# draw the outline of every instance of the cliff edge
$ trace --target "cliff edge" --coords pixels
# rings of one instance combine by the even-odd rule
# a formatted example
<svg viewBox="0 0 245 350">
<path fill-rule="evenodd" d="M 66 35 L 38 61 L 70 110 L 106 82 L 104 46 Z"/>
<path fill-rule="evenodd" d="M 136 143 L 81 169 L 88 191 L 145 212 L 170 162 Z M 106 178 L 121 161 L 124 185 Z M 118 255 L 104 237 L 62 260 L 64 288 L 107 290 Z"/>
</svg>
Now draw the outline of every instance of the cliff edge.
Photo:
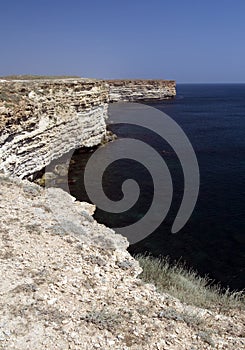
<svg viewBox="0 0 245 350">
<path fill-rule="evenodd" d="M 78 202 L 64 191 L 52 188 L 45 190 L 27 181 L 0 176 L 1 203 L 0 208 L 1 221 L 0 226 L 0 257 L 1 271 L 0 294 L 0 349 L 36 350 L 85 349 L 125 349 L 171 349 L 242 349 L 244 345 L 244 312 L 232 313 L 228 316 L 221 313 L 186 305 L 169 295 L 157 293 L 154 286 L 145 284 L 137 277 L 141 270 L 138 264 L 126 250 L 128 244 L 125 238 L 95 221 L 92 216 L 94 206 Z"/>
</svg>

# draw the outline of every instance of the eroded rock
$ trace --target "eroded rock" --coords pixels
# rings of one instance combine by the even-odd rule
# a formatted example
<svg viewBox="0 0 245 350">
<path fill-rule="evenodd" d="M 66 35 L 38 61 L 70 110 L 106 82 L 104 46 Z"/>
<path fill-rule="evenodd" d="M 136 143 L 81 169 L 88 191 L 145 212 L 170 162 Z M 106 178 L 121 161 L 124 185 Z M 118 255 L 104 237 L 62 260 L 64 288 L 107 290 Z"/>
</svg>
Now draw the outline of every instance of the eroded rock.
<svg viewBox="0 0 245 350">
<path fill-rule="evenodd" d="M 87 79 L 72 79 L 58 80 L 7 81 L 0 83 L 0 168 L 4 170 L 6 174 L 16 175 L 22 178 L 42 169 L 54 159 L 58 158 L 70 150 L 84 146 L 89 147 L 100 144 L 106 133 L 106 126 L 105 121 L 107 114 L 109 95 L 109 86 L 105 82 Z"/>
</svg>

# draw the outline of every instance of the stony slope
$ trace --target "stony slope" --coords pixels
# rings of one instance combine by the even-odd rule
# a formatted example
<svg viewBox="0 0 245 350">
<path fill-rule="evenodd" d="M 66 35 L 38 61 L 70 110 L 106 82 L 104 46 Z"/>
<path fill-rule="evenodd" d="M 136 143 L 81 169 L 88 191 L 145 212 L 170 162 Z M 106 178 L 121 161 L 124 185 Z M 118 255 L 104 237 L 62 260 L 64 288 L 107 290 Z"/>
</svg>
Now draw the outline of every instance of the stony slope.
<svg viewBox="0 0 245 350">
<path fill-rule="evenodd" d="M 66 193 L 59 189 L 44 190 L 36 185 L 20 180 L 15 180 L 1 176 L 0 181 L 1 202 L 0 207 L 1 222 L 0 226 L 0 260 L 2 277 L 0 284 L 0 349 L 9 350 L 80 349 L 156 349 L 181 350 L 223 349 L 236 350 L 245 348 L 244 335 L 244 324 L 245 316 L 242 311 L 235 311 L 229 316 L 185 305 L 167 294 L 159 295 L 153 285 L 146 285 L 137 277 L 141 270 L 136 262 L 126 250 L 127 242 L 122 236 L 114 234 L 113 231 L 95 222 L 91 216 L 94 207 L 85 203 L 76 202 Z"/>
</svg>

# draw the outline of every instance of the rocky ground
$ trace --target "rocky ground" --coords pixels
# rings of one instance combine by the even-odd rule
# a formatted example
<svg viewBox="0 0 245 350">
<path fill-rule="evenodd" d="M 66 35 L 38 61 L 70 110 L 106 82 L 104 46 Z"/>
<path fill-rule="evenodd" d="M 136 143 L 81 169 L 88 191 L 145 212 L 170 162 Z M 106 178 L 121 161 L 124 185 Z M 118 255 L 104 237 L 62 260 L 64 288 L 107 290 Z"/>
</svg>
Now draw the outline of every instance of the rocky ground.
<svg viewBox="0 0 245 350">
<path fill-rule="evenodd" d="M 213 311 L 201 309 L 184 304 L 169 295 L 157 293 L 154 286 L 145 284 L 137 277 L 141 270 L 137 263 L 126 250 L 127 244 L 126 239 L 94 221 L 91 215 L 95 207 L 84 203 L 79 203 L 60 189 L 49 189 L 45 191 L 38 186 L 25 181 L 11 179 L 0 176 L 0 212 L 1 216 L 0 231 L 0 260 L 1 268 L 0 295 L 0 349 L 36 349 L 89 349 L 186 349 L 190 350 L 217 349 L 241 350 L 245 348 L 244 327 L 245 315 L 243 310 L 234 310 L 226 315 Z"/>
</svg>

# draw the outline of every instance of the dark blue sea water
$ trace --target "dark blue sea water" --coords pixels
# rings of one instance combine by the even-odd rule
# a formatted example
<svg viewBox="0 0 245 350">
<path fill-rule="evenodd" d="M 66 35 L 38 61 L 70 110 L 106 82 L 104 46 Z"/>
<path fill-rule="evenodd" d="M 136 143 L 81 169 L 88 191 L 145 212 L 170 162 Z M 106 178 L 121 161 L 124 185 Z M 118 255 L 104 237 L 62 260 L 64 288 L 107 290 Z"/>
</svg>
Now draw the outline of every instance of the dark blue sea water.
<svg viewBox="0 0 245 350">
<path fill-rule="evenodd" d="M 235 85 L 197 84 L 177 85 L 177 95 L 175 99 L 150 104 L 154 107 L 166 113 L 171 117 L 182 127 L 192 144 L 198 160 L 200 171 L 200 188 L 199 197 L 194 212 L 185 227 L 177 234 L 171 234 L 171 226 L 178 210 L 183 193 L 183 176 L 178 159 L 169 145 L 155 135 L 140 128 L 120 124 L 110 128 L 120 137 L 129 137 L 138 138 L 154 147 L 164 158 L 170 169 L 174 184 L 174 199 L 169 213 L 164 221 L 156 231 L 142 241 L 129 247 L 130 253 L 147 252 L 157 256 L 169 256 L 172 261 L 181 260 L 196 270 L 202 275 L 207 275 L 223 286 L 228 286 L 233 289 L 245 289 L 245 134 L 245 84 Z M 97 210 L 95 216 L 97 220 L 112 227 L 119 226 L 124 226 L 137 220 L 145 214 L 149 208 L 153 195 L 152 179 L 147 170 L 139 164 L 129 160 L 121 160 L 109 167 L 105 173 L 103 186 L 105 191 L 110 198 L 116 200 L 121 198 L 120 186 L 125 179 L 132 178 L 132 172 L 141 189 L 141 195 L 136 205 L 129 211 L 123 214 L 112 214 Z M 82 184 L 83 178 L 82 170 L 90 155 L 79 151 L 74 154 L 75 165 L 79 163 L 79 172 L 74 166 L 70 172 L 70 178 L 75 179 L 70 189 L 72 194 L 80 200 L 89 200 Z"/>
</svg>

